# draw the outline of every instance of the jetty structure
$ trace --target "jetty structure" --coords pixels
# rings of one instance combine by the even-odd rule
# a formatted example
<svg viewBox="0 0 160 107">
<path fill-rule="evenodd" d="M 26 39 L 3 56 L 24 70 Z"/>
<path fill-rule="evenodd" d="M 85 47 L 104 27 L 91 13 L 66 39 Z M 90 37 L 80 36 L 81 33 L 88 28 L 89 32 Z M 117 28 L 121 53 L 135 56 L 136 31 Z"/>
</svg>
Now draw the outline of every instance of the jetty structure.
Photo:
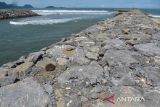
<svg viewBox="0 0 160 107">
<path fill-rule="evenodd" d="M 13 9 L 15 10 L 11 9 L 1 9 L 0 12 L 0 20 L 8 19 L 19 18 L 29 17 L 36 16 L 40 16 L 38 14 L 33 12 L 34 11 L 28 10 L 19 10 Z"/>
<path fill-rule="evenodd" d="M 159 107 L 160 103 L 160 26 L 149 17 L 143 13 L 137 10 L 130 10 L 132 11 L 122 13 L 109 20 L 101 21 L 94 25 L 68 38 L 61 39 L 62 41 L 42 49 L 38 52 L 30 53 L 29 55 L 20 57 L 17 61 L 7 63 L 0 67 L 0 106 L 3 107 Z M 119 98 L 133 98 L 130 100 L 116 100 Z M 111 96 L 112 99 L 104 100 Z M 140 100 L 133 100 L 138 98 Z"/>
</svg>

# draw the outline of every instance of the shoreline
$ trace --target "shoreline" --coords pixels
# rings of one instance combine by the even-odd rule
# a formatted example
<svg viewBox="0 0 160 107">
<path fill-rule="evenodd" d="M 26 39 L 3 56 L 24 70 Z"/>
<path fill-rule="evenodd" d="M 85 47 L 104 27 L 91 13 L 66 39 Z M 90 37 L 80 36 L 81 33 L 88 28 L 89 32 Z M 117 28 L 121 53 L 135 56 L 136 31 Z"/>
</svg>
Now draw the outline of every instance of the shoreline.
<svg viewBox="0 0 160 107">
<path fill-rule="evenodd" d="M 160 17 L 158 18 L 156 18 L 152 17 L 152 20 L 156 23 L 157 23 L 160 28 Z"/>
<path fill-rule="evenodd" d="M 1 9 L 0 12 L 0 20 L 10 19 L 17 18 L 31 17 L 36 16 L 41 16 L 39 15 L 38 14 L 33 12 L 30 10 L 11 10 Z"/>
<path fill-rule="evenodd" d="M 137 10 L 132 10 L 128 12 L 125 12 L 112 18 L 109 20 L 101 21 L 94 25 L 76 34 L 71 35 L 71 37 L 64 38 L 59 42 L 44 48 L 37 52 L 31 53 L 27 56 L 22 56 L 16 61 L 5 64 L 0 67 L 0 102 L 2 99 L 2 107 L 4 107 L 9 104 L 13 107 L 18 107 L 12 103 L 15 102 L 20 106 L 25 103 L 26 107 L 30 107 L 34 105 L 43 107 L 47 106 L 54 107 L 54 106 L 61 107 L 85 107 L 89 106 L 92 107 L 102 105 L 100 106 L 110 107 L 110 103 L 102 103 L 98 100 L 108 97 L 113 94 L 117 97 L 124 97 L 127 91 L 128 98 L 136 95 L 144 98 L 146 102 L 140 102 L 136 103 L 139 106 L 149 107 L 154 104 L 157 107 L 159 106 L 160 102 L 154 102 L 155 98 L 157 101 L 160 97 L 160 90 L 157 89 L 160 87 L 160 75 L 159 71 L 160 59 L 160 48 L 159 44 L 160 36 L 160 28 L 156 25 L 154 21 L 143 13 Z M 125 104 L 120 102 L 116 102 L 117 107 L 124 106 Z M 129 106 L 134 106 L 136 102 L 125 103 Z M 9 101 L 9 97 L 13 97 L 11 102 Z M 16 101 L 18 97 L 20 102 Z M 40 97 L 35 97 L 40 94 Z"/>
</svg>

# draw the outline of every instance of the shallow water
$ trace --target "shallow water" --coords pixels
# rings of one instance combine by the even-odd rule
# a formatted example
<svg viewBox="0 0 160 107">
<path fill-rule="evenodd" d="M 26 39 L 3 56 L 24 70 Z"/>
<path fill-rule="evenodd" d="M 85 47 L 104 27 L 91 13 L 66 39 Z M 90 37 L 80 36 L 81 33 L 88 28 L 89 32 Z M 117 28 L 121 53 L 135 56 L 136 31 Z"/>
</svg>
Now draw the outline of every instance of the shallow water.
<svg viewBox="0 0 160 107">
<path fill-rule="evenodd" d="M 47 12 L 39 11 L 44 14 L 43 15 L 43 16 L 34 17 L 17 19 L 7 20 L 0 21 L 0 65 L 12 61 L 17 60 L 20 56 L 25 55 L 31 52 L 37 51 L 44 47 L 52 44 L 61 40 L 61 38 L 70 36 L 73 33 L 77 33 L 86 28 L 94 24 L 98 21 L 109 18 L 113 16 L 113 14 L 106 12 L 100 12 L 96 13 L 88 11 L 86 12 L 78 12 L 74 11 L 74 13 L 70 12 L 62 12 L 56 13 L 52 11 Z"/>
<path fill-rule="evenodd" d="M 73 33 L 77 33 L 83 30 L 101 20 L 105 20 L 114 16 L 115 15 L 111 13 L 113 12 L 108 12 L 107 9 L 103 9 L 95 10 L 97 9 L 91 10 L 77 10 L 73 9 L 75 10 L 33 10 L 33 11 L 38 13 L 42 15 L 43 16 L 24 18 L 18 19 L 6 20 L 0 21 L 0 65 L 1 65 L 8 62 L 16 60 L 21 56 L 23 55 L 27 55 L 29 53 L 40 50 L 42 48 L 57 42 L 62 39 L 61 38 L 70 36 Z M 159 17 L 160 15 L 160 9 L 140 9 L 151 16 L 155 17 Z"/>
</svg>

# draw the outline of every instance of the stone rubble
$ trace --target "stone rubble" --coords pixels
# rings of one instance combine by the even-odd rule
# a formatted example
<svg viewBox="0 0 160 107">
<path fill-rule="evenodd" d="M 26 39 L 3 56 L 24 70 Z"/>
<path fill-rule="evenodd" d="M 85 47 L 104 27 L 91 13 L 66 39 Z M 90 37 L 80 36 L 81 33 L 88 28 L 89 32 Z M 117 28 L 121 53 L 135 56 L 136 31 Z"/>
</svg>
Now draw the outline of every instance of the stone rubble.
<svg viewBox="0 0 160 107">
<path fill-rule="evenodd" d="M 96 24 L 79 33 L 74 35 L 48 47 L 44 48 L 40 51 L 22 57 L 17 61 L 5 64 L 0 67 L 0 107 L 72 107 L 111 107 L 112 105 L 116 107 L 159 107 L 160 103 L 160 47 L 159 43 L 160 33 L 160 29 L 154 21 L 138 10 L 133 10 L 128 12 L 125 12 L 109 20 L 99 22 Z M 114 105 L 108 102 L 103 102 L 103 99 L 108 97 L 115 94 L 115 98 L 122 97 L 143 97 L 146 101 L 138 102 L 117 102 L 116 99 Z"/>
<path fill-rule="evenodd" d="M 12 10 L 6 9 L 8 10 L 0 10 L 0 20 L 9 19 L 13 18 L 11 19 L 16 18 L 29 17 L 36 16 L 40 16 L 38 14 L 33 12 L 29 10 Z"/>
</svg>

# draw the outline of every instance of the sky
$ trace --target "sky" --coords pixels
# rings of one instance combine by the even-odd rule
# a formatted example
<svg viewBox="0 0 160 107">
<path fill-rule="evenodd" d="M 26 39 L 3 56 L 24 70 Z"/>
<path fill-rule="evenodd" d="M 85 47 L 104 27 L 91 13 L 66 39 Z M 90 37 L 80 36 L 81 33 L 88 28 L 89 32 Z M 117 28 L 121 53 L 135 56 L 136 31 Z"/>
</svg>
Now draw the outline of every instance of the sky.
<svg viewBox="0 0 160 107">
<path fill-rule="evenodd" d="M 8 3 L 17 3 L 18 5 L 31 4 L 35 7 L 43 7 L 48 6 L 65 7 L 90 7 L 107 8 L 111 7 L 116 8 L 160 8 L 160 0 L 0 0 L 2 3 L 2 1 Z"/>
</svg>

